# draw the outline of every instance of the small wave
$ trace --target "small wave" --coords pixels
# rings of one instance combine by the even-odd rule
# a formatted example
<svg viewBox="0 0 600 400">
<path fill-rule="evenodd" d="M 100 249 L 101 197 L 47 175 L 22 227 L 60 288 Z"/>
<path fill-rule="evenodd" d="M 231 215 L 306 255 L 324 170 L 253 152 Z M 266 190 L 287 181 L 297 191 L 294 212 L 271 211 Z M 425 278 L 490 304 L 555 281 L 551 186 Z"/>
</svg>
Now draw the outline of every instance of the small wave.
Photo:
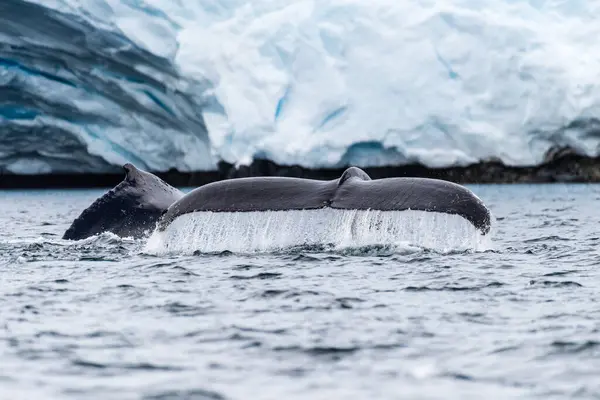
<svg viewBox="0 0 600 400">
<path fill-rule="evenodd" d="M 477 291 L 488 288 L 499 288 L 504 286 L 504 284 L 500 282 L 493 282 L 485 285 L 473 286 L 447 285 L 438 287 L 422 286 L 408 286 L 403 290 L 410 292 L 416 292 L 439 291 L 449 291 L 453 292 L 466 291 Z"/>
<path fill-rule="evenodd" d="M 262 268 L 264 267 L 259 265 L 245 264 L 241 264 L 243 265 L 238 265 L 234 267 L 232 267 L 232 270 L 237 271 L 246 271 L 259 268 L 258 269 Z"/>
<path fill-rule="evenodd" d="M 266 298 L 275 298 L 279 297 L 287 299 L 295 299 L 305 297 L 312 297 L 316 296 L 329 295 L 328 293 L 314 291 L 310 290 L 305 290 L 301 291 L 293 290 L 269 289 L 259 293 L 257 297 Z"/>
<path fill-rule="evenodd" d="M 361 350 L 361 347 L 355 346 L 344 347 L 340 346 L 316 346 L 312 347 L 290 346 L 285 346 L 283 347 L 277 347 L 273 348 L 273 351 L 280 352 L 288 352 L 301 353 L 316 357 L 323 357 L 330 358 L 338 360 L 344 356 L 351 355 Z"/>
<path fill-rule="evenodd" d="M 589 340 L 585 341 L 578 342 L 572 341 L 554 341 L 549 345 L 554 349 L 552 353 L 567 354 L 577 354 L 589 351 L 596 350 L 600 347 L 600 342 L 593 340 Z"/>
<path fill-rule="evenodd" d="M 558 271 L 544 274 L 541 276 L 548 277 L 563 276 L 578 272 L 580 271 L 574 270 L 567 270 L 565 271 Z"/>
<path fill-rule="evenodd" d="M 205 315 L 213 307 L 207 306 L 200 306 L 184 304 L 179 302 L 172 302 L 163 306 L 164 310 L 173 315 L 179 316 L 192 317 L 201 315 Z"/>
<path fill-rule="evenodd" d="M 287 292 L 287 290 L 266 290 L 260 294 L 260 297 L 265 298 L 270 298 L 279 297 Z"/>
<path fill-rule="evenodd" d="M 361 256 L 366 257 L 377 256 L 379 257 L 397 255 L 397 254 L 406 255 L 427 251 L 427 249 L 408 243 L 401 243 L 403 244 L 388 245 L 376 244 L 364 246 L 349 247 L 342 248 L 337 251 L 340 254 L 344 256 Z"/>
<path fill-rule="evenodd" d="M 191 304 L 186 304 L 178 301 L 175 301 L 160 305 L 146 305 L 138 304 L 132 305 L 131 310 L 137 312 L 146 312 L 152 310 L 158 310 L 163 311 L 175 317 L 195 317 L 205 315 L 209 313 L 213 309 L 213 305 L 209 303 Z"/>
<path fill-rule="evenodd" d="M 553 235 L 547 235 L 549 236 L 544 236 L 528 239 L 523 240 L 523 243 L 533 243 L 542 242 L 561 241 L 570 241 L 574 239 L 566 238 L 561 236 Z"/>
<path fill-rule="evenodd" d="M 61 332 L 53 330 L 49 330 L 47 331 L 40 331 L 34 334 L 34 338 L 42 338 L 46 337 L 53 338 L 61 338 L 78 339 L 95 338 L 118 337 L 122 337 L 122 333 L 107 331 L 100 330 L 87 333 L 78 334 L 68 333 Z"/>
<path fill-rule="evenodd" d="M 577 282 L 573 281 L 551 281 L 547 280 L 541 281 L 531 280 L 529 283 L 530 286 L 544 287 L 559 288 L 582 287 L 583 287 L 583 285 Z"/>
<path fill-rule="evenodd" d="M 448 372 L 440 375 L 442 375 L 442 376 L 453 379 L 463 381 L 474 381 L 476 380 L 473 376 L 462 373 L 454 372 Z"/>
<path fill-rule="evenodd" d="M 45 261 L 117 261 L 137 252 L 142 242 L 126 238 L 121 238 L 109 232 L 101 234 L 77 241 L 69 241 L 55 238 L 39 237 L 32 239 L 25 239 L 11 240 L 0 243 L 0 251 L 7 255 L 6 265 Z"/>
<path fill-rule="evenodd" d="M 281 277 L 283 275 L 280 273 L 259 273 L 259 274 L 247 276 L 239 275 L 234 275 L 230 276 L 230 279 L 239 280 L 259 279 L 263 280 L 266 279 L 277 279 Z"/>
<path fill-rule="evenodd" d="M 183 266 L 173 266 L 170 270 L 176 272 L 178 276 L 189 277 L 194 276 L 198 276 L 200 275 L 196 273 Z"/>
<path fill-rule="evenodd" d="M 122 238 L 110 232 L 105 232 L 79 240 L 72 240 L 54 239 L 41 236 L 28 240 L 18 239 L 5 241 L 5 243 L 16 247 L 20 247 L 27 250 L 37 250 L 49 245 L 64 247 L 78 248 L 83 246 L 96 245 L 100 246 L 105 245 L 113 245 L 125 243 L 134 243 L 137 241 L 132 238 Z"/>
<path fill-rule="evenodd" d="M 237 326 L 235 325 L 231 327 L 242 332 L 247 332 L 262 333 L 278 335 L 286 333 L 288 331 L 285 329 L 264 329 L 252 327 Z"/>
<path fill-rule="evenodd" d="M 342 359 L 356 354 L 362 351 L 388 351 L 400 348 L 405 347 L 404 343 L 399 342 L 397 343 L 377 343 L 360 345 L 336 346 L 316 345 L 318 346 L 300 346 L 296 345 L 292 346 L 278 346 L 271 349 L 276 352 L 288 352 L 307 355 L 311 357 L 333 361 L 338 361 Z"/>
<path fill-rule="evenodd" d="M 591 318 L 584 315 L 579 314 L 575 313 L 567 313 L 561 312 L 561 313 L 543 315 L 543 316 L 539 317 L 540 320 L 557 320 L 575 318 L 584 319 Z"/>
<path fill-rule="evenodd" d="M 111 232 L 104 232 L 99 234 L 91 236 L 87 238 L 75 241 L 61 241 L 62 244 L 66 244 L 66 246 L 73 247 L 77 247 L 89 245 L 100 247 L 119 245 L 124 243 L 128 243 L 132 244 L 137 242 L 136 239 L 128 237 L 121 237 Z"/>
<path fill-rule="evenodd" d="M 155 364 L 151 363 L 107 363 L 97 362 L 80 359 L 76 359 L 71 361 L 72 366 L 96 369 L 106 369 L 129 370 L 143 370 L 147 371 L 151 370 L 156 371 L 182 371 L 183 368 L 174 366 L 162 365 Z"/>
<path fill-rule="evenodd" d="M 298 262 L 320 262 L 322 258 L 310 256 L 305 254 L 298 254 L 291 259 L 291 261 Z"/>
<path fill-rule="evenodd" d="M 217 392 L 201 389 L 192 389 L 190 390 L 180 390 L 166 391 L 154 394 L 145 395 L 143 398 L 145 400 L 183 400 L 181 399 L 190 400 L 224 400 L 227 398 Z"/>
<path fill-rule="evenodd" d="M 521 350 L 521 346 L 517 346 L 511 345 L 513 346 L 503 346 L 490 351 L 490 354 L 497 354 L 509 352 L 519 351 Z"/>
</svg>

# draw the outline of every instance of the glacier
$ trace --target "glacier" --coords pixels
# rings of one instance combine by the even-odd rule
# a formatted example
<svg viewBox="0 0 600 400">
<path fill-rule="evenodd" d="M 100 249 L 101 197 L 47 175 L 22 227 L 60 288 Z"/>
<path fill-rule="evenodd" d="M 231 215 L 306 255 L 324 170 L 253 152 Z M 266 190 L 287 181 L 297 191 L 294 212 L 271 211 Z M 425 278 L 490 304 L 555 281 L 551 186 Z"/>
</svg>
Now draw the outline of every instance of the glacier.
<svg viewBox="0 0 600 400">
<path fill-rule="evenodd" d="M 152 171 L 198 171 L 215 169 L 219 161 L 245 166 L 255 159 L 268 159 L 278 164 L 320 168 L 354 165 L 365 167 L 420 163 L 429 167 L 462 166 L 495 159 L 508 166 L 529 166 L 542 164 L 552 149 L 567 148 L 590 158 L 600 155 L 600 53 L 595 51 L 600 43 L 600 3 L 581 0 L 502 0 L 487 3 L 474 0 L 406 0 L 377 0 L 373 2 L 350 0 L 39 0 L 1 0 L 0 13 L 0 169 L 15 173 L 80 172 L 112 171 L 127 161 Z"/>
</svg>

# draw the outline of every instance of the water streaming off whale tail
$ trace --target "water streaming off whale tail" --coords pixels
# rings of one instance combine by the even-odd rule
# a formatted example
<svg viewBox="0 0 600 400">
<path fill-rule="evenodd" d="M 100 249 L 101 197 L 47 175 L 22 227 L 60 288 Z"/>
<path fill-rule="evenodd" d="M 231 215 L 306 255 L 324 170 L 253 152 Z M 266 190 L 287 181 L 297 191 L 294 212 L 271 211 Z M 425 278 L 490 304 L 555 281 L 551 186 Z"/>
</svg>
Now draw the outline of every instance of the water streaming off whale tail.
<svg viewBox="0 0 600 400">
<path fill-rule="evenodd" d="M 335 250 L 376 245 L 392 245 L 401 249 L 422 248 L 439 252 L 470 251 L 484 251 L 491 248 L 490 234 L 484 236 L 470 223 L 458 215 L 418 211 L 388 211 L 321 209 L 309 210 L 250 212 L 199 212 L 182 215 L 174 220 L 165 231 L 154 231 L 143 250 L 150 254 L 209 252 L 231 251 L 241 253 L 279 251 L 299 246 L 329 246 Z"/>
</svg>

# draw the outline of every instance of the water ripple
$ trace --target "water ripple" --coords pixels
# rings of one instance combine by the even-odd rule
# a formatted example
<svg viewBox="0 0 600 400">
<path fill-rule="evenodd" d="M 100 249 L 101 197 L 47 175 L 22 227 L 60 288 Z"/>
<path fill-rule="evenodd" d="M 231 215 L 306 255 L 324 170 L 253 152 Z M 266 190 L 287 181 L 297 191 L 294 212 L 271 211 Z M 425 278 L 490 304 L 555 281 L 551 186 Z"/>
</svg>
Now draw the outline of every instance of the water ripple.
<svg viewBox="0 0 600 400">
<path fill-rule="evenodd" d="M 494 185 L 477 187 L 478 193 L 498 215 L 492 248 L 485 251 L 436 251 L 410 246 L 369 245 L 341 249 L 326 245 L 301 246 L 259 254 L 240 254 L 229 251 L 160 256 L 145 253 L 143 243 L 106 234 L 73 243 L 58 239 L 70 222 L 100 191 L 1 193 L 0 270 L 2 281 L 0 304 L 1 398 L 239 399 L 244 398 L 396 398 L 401 391 L 406 398 L 479 398 L 483 392 L 490 398 L 591 398 L 598 392 L 600 297 L 599 238 L 600 215 L 591 192 L 600 190 L 591 185 L 554 186 Z M 568 191 L 569 203 L 560 202 Z"/>
</svg>

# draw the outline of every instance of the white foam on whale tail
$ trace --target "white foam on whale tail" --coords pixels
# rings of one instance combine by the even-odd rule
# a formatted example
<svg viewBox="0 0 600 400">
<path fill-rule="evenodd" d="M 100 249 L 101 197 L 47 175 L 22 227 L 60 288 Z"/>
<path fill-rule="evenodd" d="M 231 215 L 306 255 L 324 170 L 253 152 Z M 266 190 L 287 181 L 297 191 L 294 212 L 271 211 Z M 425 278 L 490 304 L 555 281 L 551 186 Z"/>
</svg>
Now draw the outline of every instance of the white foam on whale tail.
<svg viewBox="0 0 600 400">
<path fill-rule="evenodd" d="M 266 252 L 279 251 L 299 246 L 324 245 L 339 249 L 377 245 L 389 245 L 402 247 L 414 246 L 440 252 L 469 251 L 484 251 L 491 248 L 491 235 L 482 235 L 474 226 L 461 216 L 434 212 L 412 211 L 343 210 L 326 208 L 314 210 L 265 211 L 257 212 L 196 212 L 179 216 L 163 231 L 155 230 L 145 245 L 144 252 L 151 254 L 162 254 L 177 253 L 184 254 L 229 251 L 239 253 Z"/>
</svg>

